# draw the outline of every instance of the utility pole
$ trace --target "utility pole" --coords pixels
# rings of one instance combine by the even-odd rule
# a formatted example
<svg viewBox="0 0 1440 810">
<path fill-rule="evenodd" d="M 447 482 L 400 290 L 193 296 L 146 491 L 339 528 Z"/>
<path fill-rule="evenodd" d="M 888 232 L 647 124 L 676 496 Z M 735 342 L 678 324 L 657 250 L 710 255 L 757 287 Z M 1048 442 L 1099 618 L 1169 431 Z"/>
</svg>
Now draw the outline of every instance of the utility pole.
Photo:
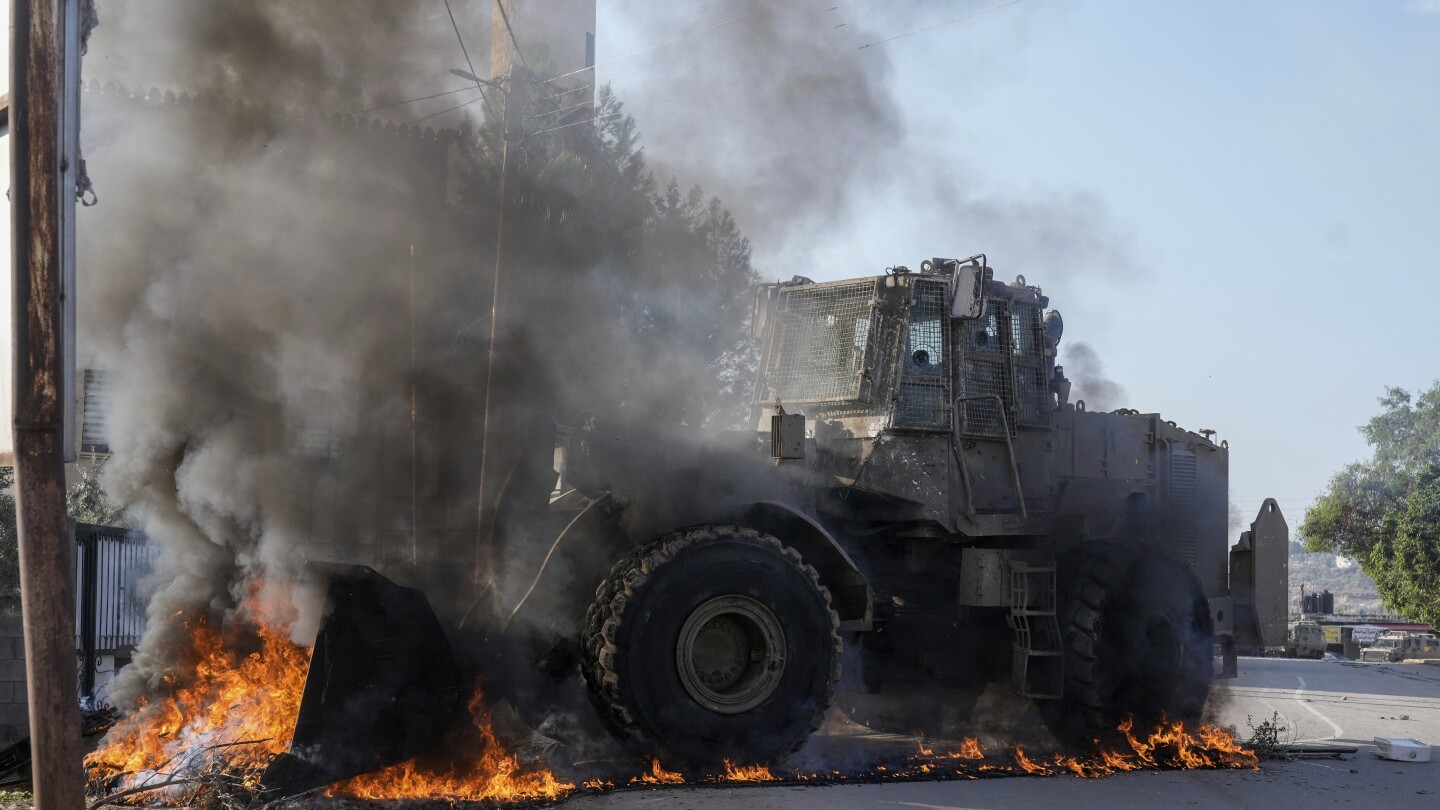
<svg viewBox="0 0 1440 810">
<path fill-rule="evenodd" d="M 68 259 L 66 206 L 73 206 L 78 154 L 64 142 L 63 125 L 76 125 L 65 99 L 69 71 L 78 83 L 80 0 L 12 0 L 10 119 L 13 305 L 13 411 L 19 550 L 36 810 L 77 810 L 84 805 L 76 670 L 74 545 L 66 512 L 64 479 L 66 372 L 64 298 L 74 296 L 63 271 Z"/>
<path fill-rule="evenodd" d="M 513 0 L 495 0 L 495 15 L 492 25 L 492 80 L 498 67 L 505 69 L 502 121 L 501 169 L 498 184 L 495 263 L 493 277 L 489 346 L 487 352 L 484 409 L 482 423 L 480 473 L 478 491 L 479 519 L 474 582 L 478 585 L 493 566 L 496 508 L 494 501 L 499 489 L 493 467 L 497 459 L 496 426 L 491 423 L 497 416 L 493 387 L 498 341 L 503 334 L 501 301 L 505 271 L 507 220 L 506 216 L 510 203 L 508 188 L 511 154 L 523 138 L 532 77 L 526 67 L 517 68 L 517 61 L 524 63 L 511 23 Z"/>
<path fill-rule="evenodd" d="M 492 423 L 497 418 L 494 385 L 498 343 L 504 333 L 501 305 L 505 276 L 509 199 L 509 180 L 511 155 L 523 135 L 525 100 L 528 90 L 528 75 L 512 65 L 504 84 L 501 160 L 498 188 L 495 259 L 493 276 L 489 343 L 487 348 L 485 396 L 482 424 L 479 495 L 479 541 L 477 545 L 476 578 L 477 584 L 493 563 L 493 549 L 495 534 L 495 497 L 498 491 L 494 467 L 497 457 L 496 425 Z"/>
</svg>

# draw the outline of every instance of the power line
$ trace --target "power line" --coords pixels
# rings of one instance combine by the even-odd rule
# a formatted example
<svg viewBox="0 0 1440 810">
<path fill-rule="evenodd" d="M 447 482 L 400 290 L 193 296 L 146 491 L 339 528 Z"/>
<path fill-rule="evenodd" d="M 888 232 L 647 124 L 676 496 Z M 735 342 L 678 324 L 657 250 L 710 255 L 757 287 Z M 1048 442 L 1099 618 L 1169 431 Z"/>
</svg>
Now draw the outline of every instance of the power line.
<svg viewBox="0 0 1440 810">
<path fill-rule="evenodd" d="M 520 58 L 523 65 L 528 73 L 533 73 L 530 68 L 517 39 L 502 0 L 495 0 L 495 6 L 500 13 L 509 37 L 516 53 Z"/>
<path fill-rule="evenodd" d="M 550 78 L 540 84 L 546 84 L 626 59 L 671 44 L 682 41 L 694 36 L 721 28 L 793 1 L 794 0 L 780 0 L 775 3 L 752 11 L 670 39 L 609 59 L 599 63 Z"/>
<path fill-rule="evenodd" d="M 448 15 L 458 42 L 462 50 L 468 68 L 471 76 L 477 76 L 472 62 L 455 19 L 449 0 L 444 0 Z M 495 114 L 481 83 L 477 80 L 475 84 L 476 89 L 480 90 L 482 100 L 483 100 L 487 115 L 491 120 L 495 120 Z M 458 105 L 455 109 L 465 105 Z M 441 112 L 448 112 L 448 109 Z"/>
<path fill-rule="evenodd" d="M 339 114 L 343 117 L 357 115 L 409 104 L 477 89 L 477 86 L 467 86 L 458 89 L 450 90 L 405 100 L 385 104 L 370 108 Z"/>
<path fill-rule="evenodd" d="M 916 5 L 925 0 L 909 0 L 909 1 L 896 6 L 872 13 L 866 16 L 838 24 L 834 28 L 842 28 L 846 26 L 882 16 L 907 7 Z"/>
<path fill-rule="evenodd" d="M 967 20 L 1023 2 L 1023 0 L 1011 0 L 1005 3 L 963 16 L 944 21 L 928 26 L 859 46 L 859 49 L 865 49 L 917 34 L 933 30 Z"/>
<path fill-rule="evenodd" d="M 410 122 L 406 125 L 412 126 L 421 122 L 445 113 L 463 108 L 482 100 L 484 96 L 452 106 L 434 113 L 429 114 Z"/>
</svg>

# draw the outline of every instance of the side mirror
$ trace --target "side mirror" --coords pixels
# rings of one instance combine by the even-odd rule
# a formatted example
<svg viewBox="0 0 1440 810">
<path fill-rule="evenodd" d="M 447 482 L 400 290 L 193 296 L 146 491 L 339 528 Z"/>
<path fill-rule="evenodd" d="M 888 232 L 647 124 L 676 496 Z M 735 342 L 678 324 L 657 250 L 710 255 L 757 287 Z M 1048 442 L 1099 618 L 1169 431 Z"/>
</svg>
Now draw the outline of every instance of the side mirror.
<svg viewBox="0 0 1440 810">
<path fill-rule="evenodd" d="M 978 319 L 984 315 L 986 298 L 985 293 L 986 267 L 975 263 L 961 264 L 955 268 L 953 279 L 954 290 L 950 310 L 951 317 L 959 319 Z"/>
</svg>

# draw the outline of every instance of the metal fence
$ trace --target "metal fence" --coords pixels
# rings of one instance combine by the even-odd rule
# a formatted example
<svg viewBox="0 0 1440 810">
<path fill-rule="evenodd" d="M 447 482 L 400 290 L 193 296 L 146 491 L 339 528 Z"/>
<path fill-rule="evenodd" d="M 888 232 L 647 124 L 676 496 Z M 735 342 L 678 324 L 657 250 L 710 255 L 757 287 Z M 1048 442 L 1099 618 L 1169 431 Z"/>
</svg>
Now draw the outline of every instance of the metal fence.
<svg viewBox="0 0 1440 810">
<path fill-rule="evenodd" d="M 81 694 L 88 695 L 94 691 L 97 660 L 102 656 L 122 654 L 138 643 L 145 624 L 145 605 L 138 592 L 137 582 L 151 570 L 157 551 L 147 544 L 143 534 L 121 528 L 76 523 L 77 560 L 76 649 L 80 658 Z"/>
</svg>

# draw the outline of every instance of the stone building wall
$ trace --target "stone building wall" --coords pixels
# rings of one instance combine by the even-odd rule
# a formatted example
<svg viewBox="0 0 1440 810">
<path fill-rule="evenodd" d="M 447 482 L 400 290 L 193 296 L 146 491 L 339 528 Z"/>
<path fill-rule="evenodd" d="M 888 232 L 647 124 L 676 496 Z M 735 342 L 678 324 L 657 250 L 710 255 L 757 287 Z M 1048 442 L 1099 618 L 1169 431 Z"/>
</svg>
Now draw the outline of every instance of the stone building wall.
<svg viewBox="0 0 1440 810">
<path fill-rule="evenodd" d="M 0 619 L 0 745 L 7 744 L 28 735 L 28 709 L 25 677 L 24 642 L 21 621 L 19 615 L 2 615 Z"/>
</svg>

